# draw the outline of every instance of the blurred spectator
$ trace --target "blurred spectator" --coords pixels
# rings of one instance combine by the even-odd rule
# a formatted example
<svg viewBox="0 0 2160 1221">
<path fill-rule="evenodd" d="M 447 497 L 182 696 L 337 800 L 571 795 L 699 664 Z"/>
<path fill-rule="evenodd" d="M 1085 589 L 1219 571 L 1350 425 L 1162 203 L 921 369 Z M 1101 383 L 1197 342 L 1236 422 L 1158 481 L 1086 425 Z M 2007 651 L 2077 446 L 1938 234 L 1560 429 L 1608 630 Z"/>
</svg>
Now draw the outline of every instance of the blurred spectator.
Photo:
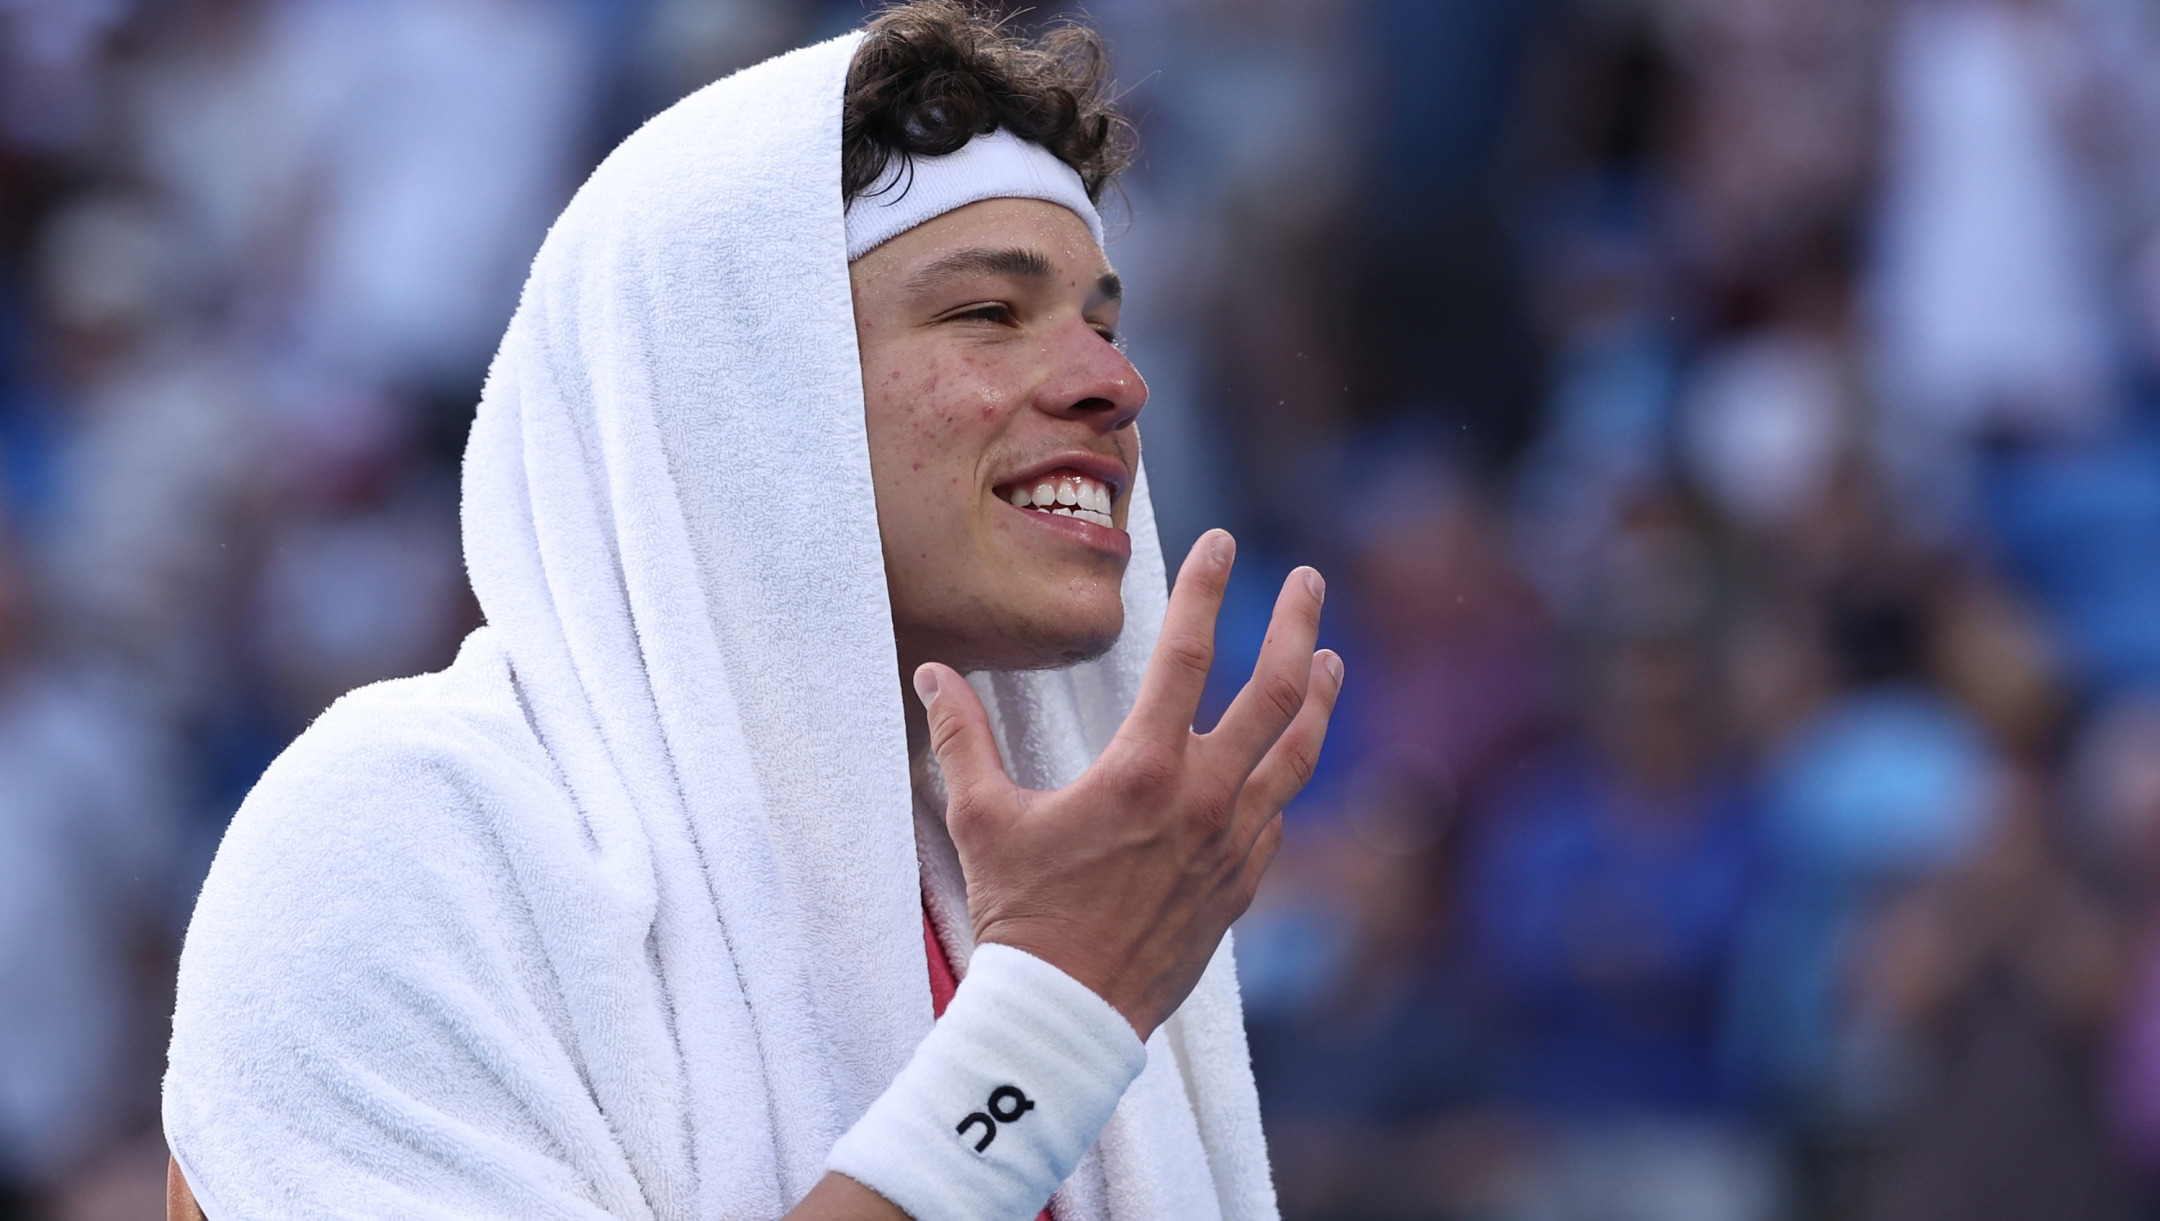
<svg viewBox="0 0 2160 1221">
<path fill-rule="evenodd" d="M 103 96 L 99 70 L 103 39 L 129 13 L 130 0 L 10 0 L 0 6 L 0 141 L 40 150 L 64 149 L 85 139 L 96 125 Z"/>
<path fill-rule="evenodd" d="M 1838 354 L 1818 339 L 1806 335 L 1769 331 L 1736 339 L 1701 357 L 1687 393 L 1680 437 L 1690 471 L 1735 524 L 1756 531 L 1773 531 L 1791 525 L 1825 498 L 1843 455 L 1850 426 Z"/>
<path fill-rule="evenodd" d="M 2040 436 L 2087 435 L 2104 426 L 2114 401 L 2108 393 L 2112 361 L 2091 232 L 2080 222 L 2079 185 L 2062 136 L 2067 37 L 2051 5 L 1978 0 L 1939 0 L 1912 5 L 1899 26 L 1890 63 L 1889 120 L 1878 295 L 1883 370 L 1893 426 L 1927 430 L 1927 439 L 1964 437 L 1991 427 Z"/>
<path fill-rule="evenodd" d="M 2121 910 L 2126 961 L 2120 984 L 2124 1001 L 2116 1018 L 2106 1071 L 2106 1114 L 2117 1147 L 2148 1188 L 2160 1180 L 2160 901 L 2160 768 L 2160 708 L 2149 695 L 2131 694 L 2111 703 L 2092 717 L 2079 741 L 2071 774 L 2073 799 L 2084 820 L 2088 843 L 2114 887 Z"/>
<path fill-rule="evenodd" d="M 1494 808 L 1470 876 L 1479 962 L 1502 992 L 1507 1097 L 1543 1115 L 1592 1119 L 1631 1111 L 1705 1113 L 1733 1099 L 1717 1057 L 1726 970 L 1751 897 L 1757 868 L 1752 813 L 1737 779 L 1720 767 L 1705 700 L 1712 683 L 1701 651 L 1687 644 L 1629 643 L 1604 658 L 1594 684 L 1595 747 L 1541 762 Z"/>
<path fill-rule="evenodd" d="M 1782 1191 L 1770 1152 L 1737 1124 L 1739 1097 L 1720 1058 L 1729 978 L 1760 872 L 1757 819 L 1747 786 L 1731 752 L 1713 654 L 1703 643 L 1712 591 L 1699 567 L 1699 542 L 1669 502 L 1653 499 L 1639 506 L 1617 536 L 1592 588 L 1597 617 L 1586 626 L 1585 731 L 1578 743 L 1531 765 L 1500 794 L 1481 823 L 1467 879 L 1472 961 L 1486 999 L 1499 1099 L 1535 1121 L 1543 1134 L 1510 1215 L 1529 1217 L 1770 1217 Z"/>
<path fill-rule="evenodd" d="M 1984 456 L 1983 487 L 1994 543 L 2031 598 L 2048 613 L 2073 677 L 2086 688 L 2106 696 L 2160 682 L 2160 567 L 2150 541 L 2160 532 L 2160 431 L 2141 421 L 2102 441 L 2083 445 L 2044 447 L 2004 446 Z"/>
<path fill-rule="evenodd" d="M 150 57 L 132 74 L 130 118 L 144 168 L 248 294 L 276 293 L 254 304 L 289 354 L 370 383 L 432 389 L 446 382 L 467 389 L 501 331 L 538 238 L 575 183 L 576 159 L 592 120 L 596 67 L 587 60 L 572 10 L 553 0 L 398 0 L 362 6 L 333 0 L 248 1 L 194 40 Z"/>
<path fill-rule="evenodd" d="M 2147 692 L 2131 692 L 2100 707 L 2087 720 L 2071 754 L 2067 787 L 2072 805 L 2082 820 L 2083 841 L 2133 918 L 2160 918 L 2160 699 Z"/>
<path fill-rule="evenodd" d="M 1341 497 L 1346 586 L 1337 614 L 1347 653 L 1371 678 L 1341 705 L 1331 730 L 1330 772 L 1353 789 L 1406 785 L 1425 794 L 1432 819 L 1449 820 L 1474 800 L 1495 773 L 1551 729 L 1555 714 L 1551 635 L 1537 597 L 1513 569 L 1499 525 L 1468 475 L 1399 430 L 1387 430 L 1350 449 Z M 1353 809 L 1361 805 L 1354 791 L 1342 797 Z"/>
<path fill-rule="evenodd" d="M 1280 1193 L 1288 1217 L 1452 1215 L 1473 1210 L 1491 1197 L 1513 1140 L 1506 1118 L 1484 1111 L 1490 1085 L 1449 915 L 1455 901 L 1459 838 L 1450 824 L 1433 825 L 1429 795 L 1409 787 L 1362 794 L 1354 825 L 1294 829 L 1261 901 L 1241 926 L 1237 955 L 1250 999 L 1248 1026 Z"/>
<path fill-rule="evenodd" d="M 1999 799 L 1997 757 L 1973 719 L 1925 685 L 1926 627 L 1919 607 L 1902 590 L 1861 588 L 1834 598 L 1826 627 L 1839 691 L 1786 735 L 1769 762 L 1765 793 L 1770 874 L 1751 915 L 1742 968 L 1735 982 L 1735 1020 L 1727 1053 L 1758 1095 L 1778 1108 L 1799 1131 L 1836 1140 L 1902 1102 L 1894 1066 L 1883 1063 L 1876 1029 L 1855 1020 L 1845 977 L 1860 921 L 1900 886 L 1967 857 L 1985 839 Z"/>
<path fill-rule="evenodd" d="M 1348 551 L 1332 601 L 1347 663 L 1367 676 L 1338 709 L 1326 768 L 1239 943 L 1257 1075 L 1263 1084 L 1282 1188 L 1293 1214 L 1359 1208 L 1386 1213 L 1472 1207 L 1491 1192 L 1507 1125 L 1459 1113 L 1484 1102 L 1490 1087 L 1463 974 L 1453 916 L 1463 816 L 1489 784 L 1550 728 L 1553 698 L 1540 608 L 1509 565 L 1495 524 L 1466 480 L 1429 443 L 1394 429 L 1346 449 L 1341 538 Z"/>
<path fill-rule="evenodd" d="M 0 969 L 0 1169 L 0 1192 L 55 1191 L 108 1146 L 154 1116 L 159 1042 L 182 909 L 173 890 L 178 850 L 171 747 L 144 692 L 106 664 L 55 654 L 24 565 L 6 535 L 0 535 L 0 778 Z"/>
<path fill-rule="evenodd" d="M 248 619 L 257 627 L 242 647 L 260 678 L 276 732 L 294 734 L 344 692 L 388 674 L 425 671 L 453 654 L 461 637 L 480 621 L 464 582 L 453 487 L 445 476 L 418 468 L 403 451 L 394 407 L 379 400 L 354 400 L 346 410 L 357 418 L 344 446 L 328 447 L 317 432 L 309 459 L 292 461 L 294 483 L 277 518 L 267 523 Z M 294 448 L 308 452 L 308 433 L 293 439 Z"/>
<path fill-rule="evenodd" d="M 1693 274 L 1712 286 L 1744 283 L 1770 270 L 1787 275 L 1827 231 L 1843 227 L 1866 199 L 1877 155 L 1882 25 L 1895 6 L 1852 0 L 1744 0 L 1706 5 L 1654 2 L 1658 36 L 1683 83 L 1673 119 L 1671 172 L 1678 184 L 1676 244 Z"/>
<path fill-rule="evenodd" d="M 1991 836 L 1968 860 L 1923 881 L 1891 904 L 1859 939 L 1859 1008 L 1908 1043 L 1914 1096 L 1889 1137 L 1860 1216 L 1895 1220 L 2119 1218 L 2124 1204 L 2119 1178 L 2102 1135 L 2095 1059 L 2121 974 L 2117 930 L 2104 903 L 2058 849 L 2044 784 L 2025 773 L 2011 781 Z"/>
</svg>

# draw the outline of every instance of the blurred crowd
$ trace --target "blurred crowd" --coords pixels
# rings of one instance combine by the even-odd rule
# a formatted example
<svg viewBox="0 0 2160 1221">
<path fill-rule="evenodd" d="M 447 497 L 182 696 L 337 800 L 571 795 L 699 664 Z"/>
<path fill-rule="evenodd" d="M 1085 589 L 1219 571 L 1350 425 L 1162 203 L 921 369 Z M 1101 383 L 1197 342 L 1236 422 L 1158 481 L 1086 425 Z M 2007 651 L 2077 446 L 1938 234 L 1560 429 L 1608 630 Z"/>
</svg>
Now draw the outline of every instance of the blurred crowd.
<svg viewBox="0 0 2160 1221">
<path fill-rule="evenodd" d="M 1244 543 L 1222 630 L 1218 708 L 1253 655 L 1281 572 L 1310 561 L 1332 577 L 1328 632 L 1350 679 L 1319 777 L 1288 819 L 1285 851 L 1237 938 L 1259 1084 L 1286 1217 L 1524 1221 L 2109 1221 L 2160 1214 L 2160 9 L 2122 0 L 1094 0 L 1144 151 L 1110 211 L 1132 354 L 1154 391 L 1143 429 L 1166 550 L 1226 523 Z M 458 556 L 456 462 L 488 359 L 543 230 L 588 168 L 644 117 L 733 68 L 861 21 L 861 0 L 0 0 L 0 1217 L 149 1218 L 162 1206 L 157 1093 L 175 947 L 225 818 L 280 747 L 344 689 L 444 664 L 477 618 Z"/>
<path fill-rule="evenodd" d="M 1764 0 L 1416 5 L 1371 2 L 1332 132 L 1366 130 L 1342 189 L 1228 257 L 1277 280 L 1280 336 L 1225 352 L 1209 427 L 1272 492 L 1236 506 L 1281 551 L 1336 575 L 1331 624 L 1351 676 L 1321 778 L 1289 822 L 1290 844 L 1238 943 L 1272 1148 L 1289 1216 L 1711 1221 L 1730 1219 L 2126 1218 L 2153 1214 L 2160 1142 L 2160 296 L 2160 9 L 2110 0 Z M 1237 427 L 1253 399 L 1289 389 L 1295 426 Z"/>
</svg>

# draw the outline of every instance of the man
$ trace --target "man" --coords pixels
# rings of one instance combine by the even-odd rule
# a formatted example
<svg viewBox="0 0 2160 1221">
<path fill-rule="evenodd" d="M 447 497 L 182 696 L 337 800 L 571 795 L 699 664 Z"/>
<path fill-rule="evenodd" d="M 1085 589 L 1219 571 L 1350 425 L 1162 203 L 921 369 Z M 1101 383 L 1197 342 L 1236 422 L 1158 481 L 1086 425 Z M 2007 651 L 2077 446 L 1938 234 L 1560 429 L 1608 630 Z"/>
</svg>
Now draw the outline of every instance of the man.
<svg viewBox="0 0 2160 1221">
<path fill-rule="evenodd" d="M 683 101 L 611 155 L 550 233 L 491 374 L 466 459 L 467 562 L 488 622 L 445 673 L 375 687 L 340 701 L 268 771 L 229 832 L 188 936 L 165 1104 L 178 1207 L 224 1216 L 1028 1218 L 1052 1196 L 1058 1219 L 1274 1215 L 1225 937 L 1276 847 L 1280 810 L 1310 773 L 1341 678 L 1338 660 L 1313 648 L 1323 589 L 1316 572 L 1291 574 L 1254 679 L 1211 735 L 1190 732 L 1233 545 L 1220 531 L 1199 541 L 1167 605 L 1133 430 L 1146 390 L 1115 344 L 1119 292 L 1093 208 L 1118 160 L 1094 42 L 1080 32 L 1025 46 L 952 4 L 895 8 L 853 36 L 764 63 Z"/>
</svg>

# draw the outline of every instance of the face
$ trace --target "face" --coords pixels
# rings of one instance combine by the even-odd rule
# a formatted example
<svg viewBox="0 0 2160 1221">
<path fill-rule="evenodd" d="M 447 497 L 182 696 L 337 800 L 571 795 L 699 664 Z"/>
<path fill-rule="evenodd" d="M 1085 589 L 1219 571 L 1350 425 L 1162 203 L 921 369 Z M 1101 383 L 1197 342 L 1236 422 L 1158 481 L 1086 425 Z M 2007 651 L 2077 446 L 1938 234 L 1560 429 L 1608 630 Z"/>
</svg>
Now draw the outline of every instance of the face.
<svg viewBox="0 0 2160 1221">
<path fill-rule="evenodd" d="M 1132 549 L 1124 527 L 1140 449 L 1134 423 L 1147 395 L 1143 381 L 1115 344 L 1121 287 L 1084 223 L 1064 207 L 1040 201 L 1000 199 L 966 205 L 904 233 L 857 260 L 851 268 L 873 479 L 902 672 L 930 660 L 963 670 L 1048 668 L 1098 657 L 1122 629 L 1121 579 Z"/>
</svg>

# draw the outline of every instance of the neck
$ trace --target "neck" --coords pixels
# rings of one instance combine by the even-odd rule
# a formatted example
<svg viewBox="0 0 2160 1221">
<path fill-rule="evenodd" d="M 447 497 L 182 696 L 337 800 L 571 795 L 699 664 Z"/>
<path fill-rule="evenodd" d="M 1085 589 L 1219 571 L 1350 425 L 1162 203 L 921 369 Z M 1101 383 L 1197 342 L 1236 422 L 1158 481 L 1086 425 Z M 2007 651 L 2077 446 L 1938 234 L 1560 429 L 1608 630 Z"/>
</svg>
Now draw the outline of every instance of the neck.
<svg viewBox="0 0 2160 1221">
<path fill-rule="evenodd" d="M 900 642 L 899 655 L 899 685 L 911 775 L 919 778 L 923 773 L 924 765 L 930 753 L 930 743 L 926 711 L 912 684 L 914 673 L 927 659 Z"/>
<path fill-rule="evenodd" d="M 929 733 L 925 711 L 913 688 L 911 675 L 903 675 L 901 682 L 901 697 L 903 701 L 907 746 L 912 773 L 920 773 L 930 753 Z"/>
<path fill-rule="evenodd" d="M 943 634 L 896 625 L 895 638 L 900 693 L 912 772 L 918 779 L 923 773 L 924 763 L 932 752 L 926 712 L 914 686 L 914 676 L 922 665 L 935 661 L 964 673 L 975 668 L 966 661 L 971 652 L 964 640 L 957 641 Z"/>
</svg>

